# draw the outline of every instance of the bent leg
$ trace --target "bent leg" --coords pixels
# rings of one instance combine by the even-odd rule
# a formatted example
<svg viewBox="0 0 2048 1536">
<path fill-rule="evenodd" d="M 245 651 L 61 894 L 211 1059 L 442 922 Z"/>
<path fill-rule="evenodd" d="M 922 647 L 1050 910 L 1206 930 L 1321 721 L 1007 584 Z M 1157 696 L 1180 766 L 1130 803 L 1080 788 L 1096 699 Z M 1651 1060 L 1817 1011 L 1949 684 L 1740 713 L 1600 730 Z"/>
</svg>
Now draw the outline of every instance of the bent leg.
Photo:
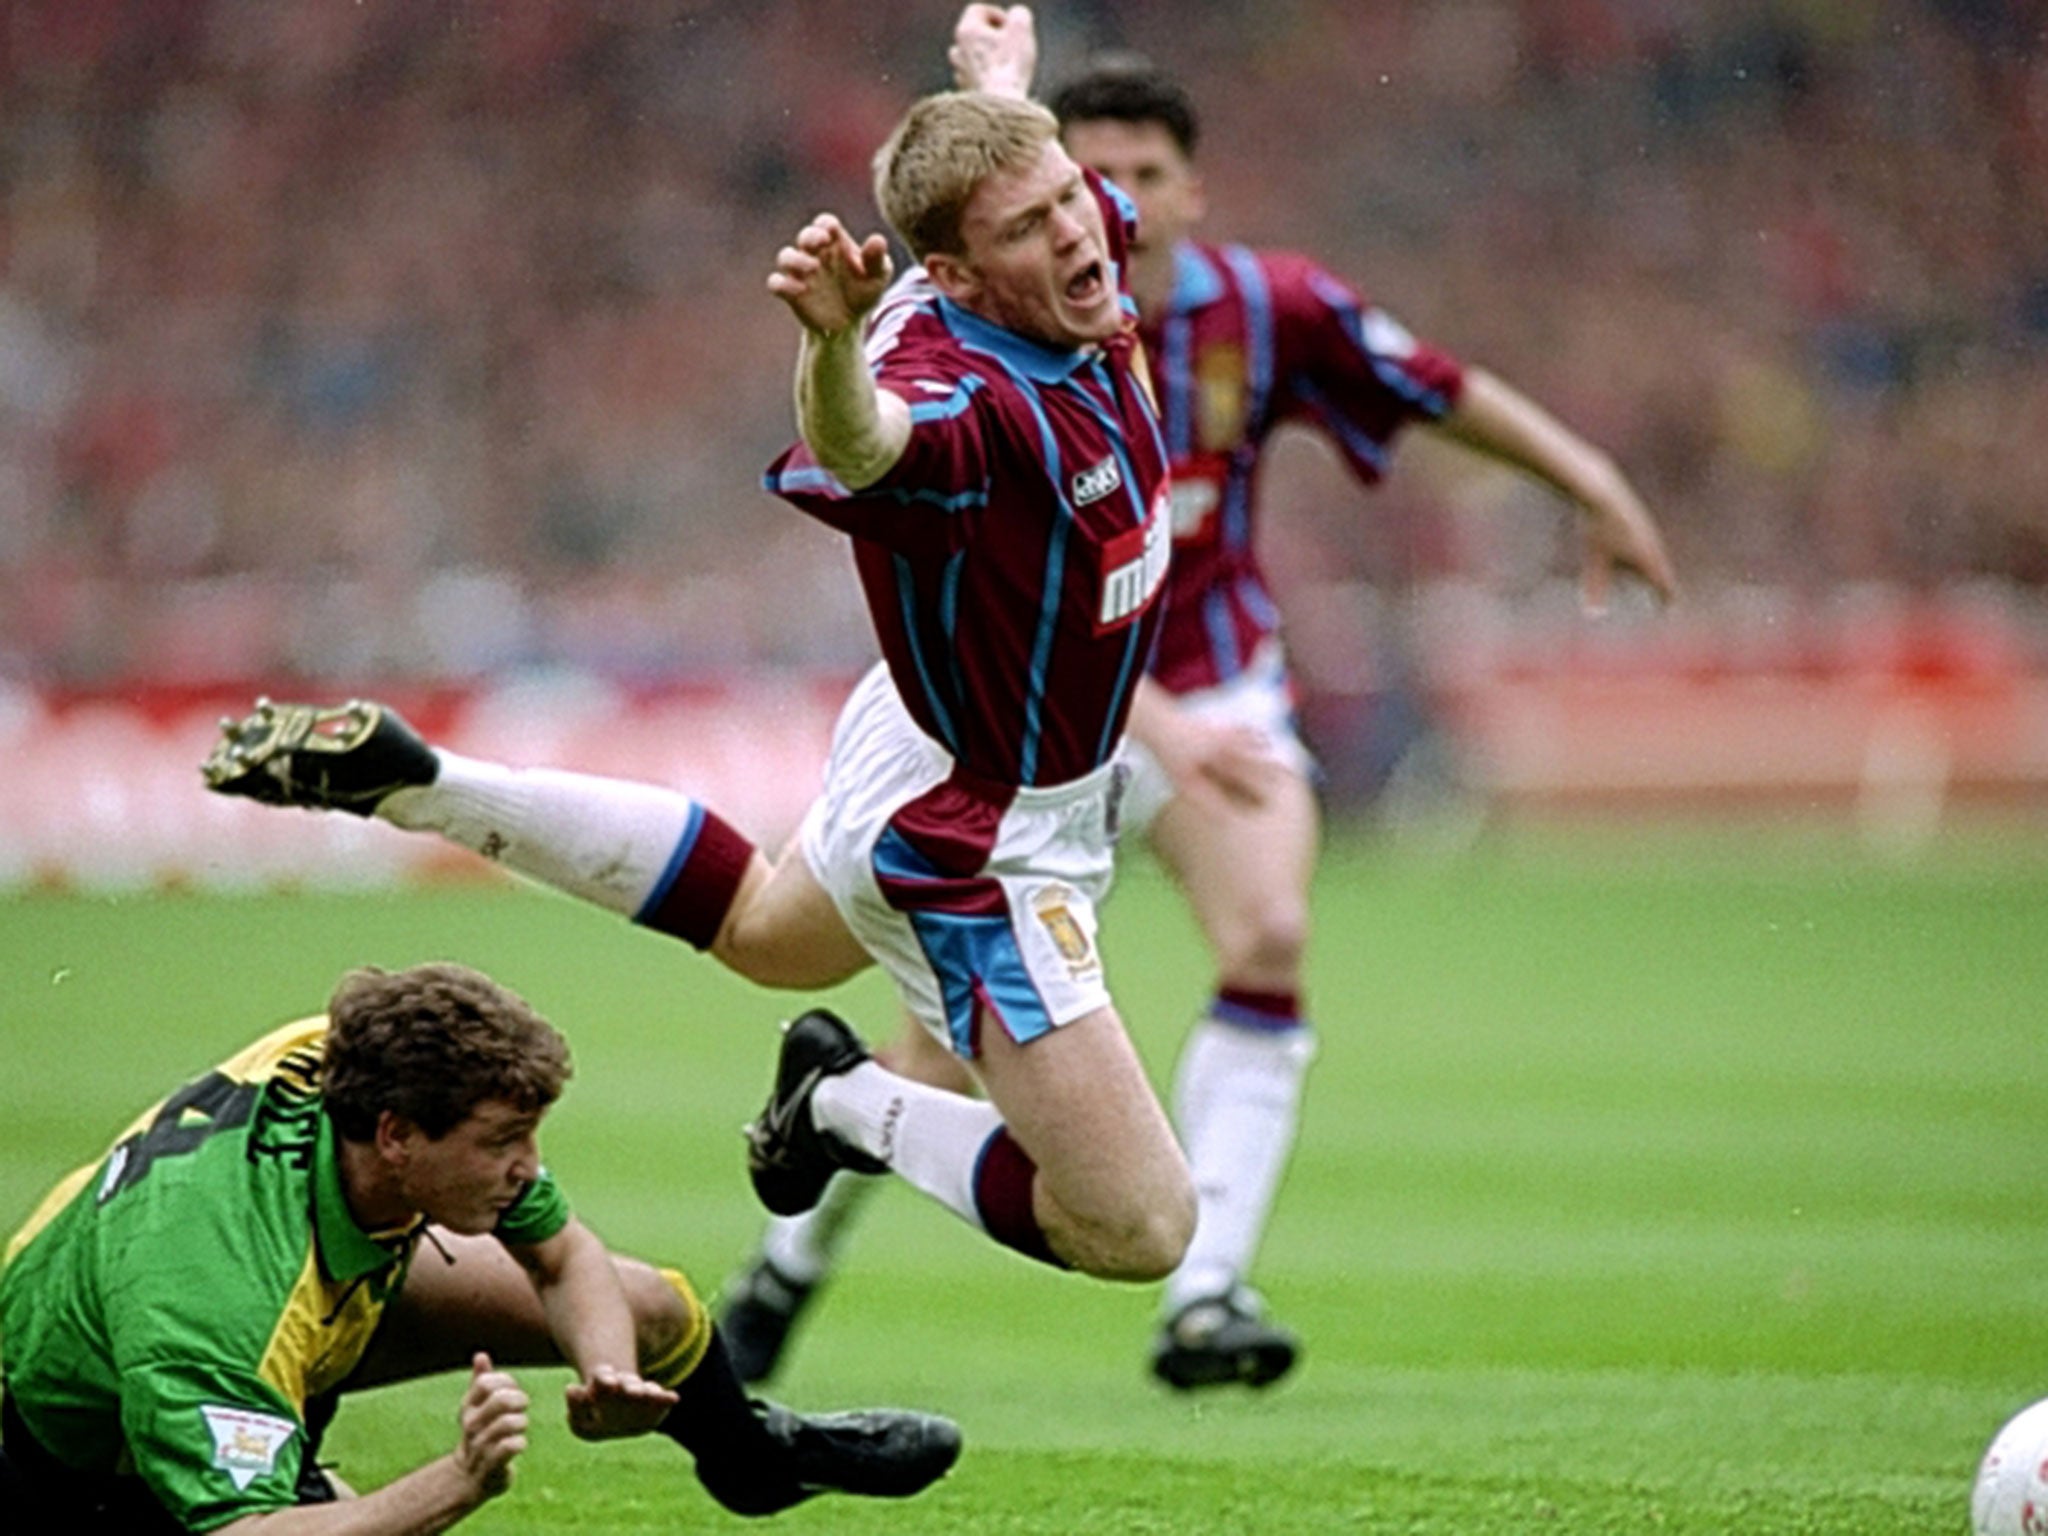
<svg viewBox="0 0 2048 1536">
<path fill-rule="evenodd" d="M 844 980 L 868 962 L 793 847 L 774 865 L 716 813 L 684 794 L 658 785 L 545 768 L 511 768 L 440 750 L 435 783 L 392 791 L 376 806 L 376 816 L 407 831 L 431 831 L 530 880 L 711 952 L 739 974 L 766 986 L 810 989 Z"/>
<path fill-rule="evenodd" d="M 402 1290 L 389 1304 L 366 1354 L 345 1385 L 349 1391 L 467 1367 L 476 1351 L 485 1350 L 499 1366 L 563 1364 L 538 1296 L 526 1271 L 494 1237 L 459 1235 L 437 1227 L 415 1255 Z M 681 1273 L 615 1254 L 613 1259 L 635 1321 L 637 1352 L 642 1373 L 657 1381 L 686 1374 L 701 1353 L 710 1328 L 707 1315 Z"/>
<path fill-rule="evenodd" d="M 890 1410 L 813 1418 L 749 1399 L 707 1317 L 681 1273 L 613 1255 L 635 1317 L 642 1374 L 675 1390 L 678 1400 L 658 1429 L 693 1457 L 698 1477 L 707 1492 L 731 1512 L 753 1516 L 772 1514 L 827 1491 L 893 1496 L 915 1493 L 945 1473 L 959 1456 L 959 1431 L 946 1419 Z M 532 1284 L 513 1257 L 490 1237 L 465 1237 L 434 1229 L 454 1263 L 430 1253 L 417 1256 L 405 1286 L 387 1311 L 370 1352 L 343 1388 L 345 1392 L 466 1364 L 477 1349 L 488 1351 L 499 1366 L 561 1362 Z"/>
<path fill-rule="evenodd" d="M 830 896 L 818 880 L 794 840 L 772 866 L 758 854 L 746 872 L 709 948 L 712 955 L 737 973 L 767 987 L 810 990 L 831 986 L 860 972 L 873 960 L 851 931 Z"/>
<path fill-rule="evenodd" d="M 839 1145 L 880 1163 L 1006 1246 L 1040 1260 L 1110 1279 L 1153 1280 L 1168 1274 L 1184 1252 L 1194 1225 L 1195 1199 L 1185 1160 L 1114 1009 L 1105 1005 L 1020 1046 L 994 1020 L 983 1021 L 984 1050 L 978 1064 L 987 1102 L 916 1083 L 866 1058 L 810 1079 L 808 1113 L 815 1127 Z"/>
<path fill-rule="evenodd" d="M 833 1178 L 816 1208 L 793 1217 L 772 1217 L 765 1228 L 756 1260 L 771 1265 L 773 1278 L 791 1295 L 790 1320 L 809 1298 L 809 1293 L 829 1276 L 855 1217 L 880 1181 L 869 1175 L 844 1171 Z M 875 1060 L 902 1078 L 963 1096 L 980 1096 L 979 1083 L 963 1062 L 913 1019 L 907 1018 L 896 1039 L 875 1050 Z"/>
<path fill-rule="evenodd" d="M 872 1175 L 843 1170 L 832 1178 L 817 1206 L 799 1215 L 770 1217 L 754 1252 L 723 1287 L 717 1320 L 740 1380 L 752 1385 L 769 1380 L 783 1364 L 798 1323 L 807 1316 L 834 1270 L 859 1216 L 882 1180 Z M 916 1021 L 907 1018 L 896 1039 L 875 1051 L 876 1061 L 911 1081 L 962 1095 L 979 1095 L 979 1084 L 963 1063 Z"/>
<path fill-rule="evenodd" d="M 1309 929 L 1309 894 L 1320 837 L 1320 817 L 1312 788 L 1301 774 L 1276 764 L 1266 785 L 1264 803 L 1252 808 L 1233 802 L 1193 802 L 1177 796 L 1160 814 L 1150 831 L 1154 848 L 1185 894 L 1215 958 L 1220 986 L 1256 992 L 1297 991 Z"/>
<path fill-rule="evenodd" d="M 1077 1269 L 1105 1279 L 1154 1280 L 1166 1275 L 1180 1261 L 1195 1226 L 1195 1194 L 1186 1162 L 1117 1013 L 1106 1006 L 1021 1046 L 996 1027 L 985 1027 L 979 1069 L 991 1102 L 1000 1111 L 1010 1136 L 1036 1169 L 1029 1191 L 1031 1213 L 1054 1253 Z M 984 1203 L 998 1192 L 983 1191 Z"/>
<path fill-rule="evenodd" d="M 1295 1139 L 1302 1087 L 1315 1043 L 1301 1006 L 1301 975 L 1308 930 L 1308 895 L 1319 835 L 1319 819 L 1312 791 L 1301 774 L 1277 768 L 1264 804 L 1254 809 L 1171 802 L 1152 828 L 1155 847 L 1186 893 L 1217 961 L 1217 993 L 1187 1039 L 1175 1075 L 1175 1116 L 1200 1194 L 1201 1215 L 1189 1254 L 1167 1284 L 1162 1306 L 1169 1316 L 1198 1301 L 1231 1295 L 1252 1268 Z"/>
</svg>

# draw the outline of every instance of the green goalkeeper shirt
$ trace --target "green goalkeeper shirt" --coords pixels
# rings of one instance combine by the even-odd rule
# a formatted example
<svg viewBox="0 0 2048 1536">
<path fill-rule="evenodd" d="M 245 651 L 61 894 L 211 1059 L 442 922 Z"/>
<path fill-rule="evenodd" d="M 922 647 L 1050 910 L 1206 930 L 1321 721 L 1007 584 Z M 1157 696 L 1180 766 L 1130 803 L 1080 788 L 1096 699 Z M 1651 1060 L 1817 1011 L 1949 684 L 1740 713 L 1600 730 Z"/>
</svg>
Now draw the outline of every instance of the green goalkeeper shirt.
<svg viewBox="0 0 2048 1536">
<path fill-rule="evenodd" d="M 77 1170 L 56 1187 L 9 1245 L 0 1283 L 0 1343 L 7 1394 L 33 1435 L 59 1460 L 79 1471 L 138 1474 L 172 1516 L 194 1532 L 293 1503 L 303 1453 L 304 1403 L 340 1383 L 360 1359 L 389 1300 L 401 1286 L 418 1228 L 366 1233 L 352 1219 L 342 1192 L 335 1135 L 319 1094 L 326 1019 L 322 1016 L 280 1028 L 145 1113 L 99 1162 Z M 503 1218 L 496 1235 L 510 1244 L 540 1243 L 563 1229 L 569 1209 L 545 1171 Z"/>
</svg>

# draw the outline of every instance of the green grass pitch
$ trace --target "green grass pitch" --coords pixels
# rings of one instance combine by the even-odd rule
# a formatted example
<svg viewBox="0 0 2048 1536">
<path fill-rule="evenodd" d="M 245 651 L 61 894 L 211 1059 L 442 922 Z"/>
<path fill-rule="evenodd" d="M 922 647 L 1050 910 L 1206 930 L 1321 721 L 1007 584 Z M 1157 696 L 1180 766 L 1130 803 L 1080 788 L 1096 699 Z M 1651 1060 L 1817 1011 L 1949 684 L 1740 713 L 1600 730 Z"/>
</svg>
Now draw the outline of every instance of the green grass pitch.
<svg viewBox="0 0 2048 1536">
<path fill-rule="evenodd" d="M 1814 843 L 1617 841 L 1484 848 L 1453 863 L 1426 863 L 1338 837 L 1321 879 L 1312 992 L 1323 1040 L 1298 1151 L 1259 1280 L 1308 1345 L 1298 1375 L 1264 1395 L 1171 1396 L 1142 1374 L 1153 1295 L 1050 1273 L 994 1248 L 903 1188 L 881 1193 L 777 1393 L 800 1407 L 900 1402 L 955 1414 L 969 1449 L 948 1483 L 904 1505 L 821 1500 L 776 1522 L 791 1533 L 1259 1533 L 1962 1533 L 1975 1459 L 2005 1416 L 2048 1391 L 2048 1082 L 2041 1027 L 2048 994 L 2048 863 L 1981 846 L 1894 864 Z M 709 1295 L 757 1231 L 737 1131 L 765 1091 L 782 999 L 733 980 L 697 956 L 555 897 L 490 884 L 397 895 L 26 897 L 0 903 L 5 1065 L 0 1072 L 0 1218 L 10 1230 L 58 1173 L 89 1157 L 148 1099 L 280 1019 L 315 1010 L 346 965 L 456 958 L 492 971 L 539 1003 L 572 1037 L 579 1074 L 545 1134 L 548 1156 L 584 1217 L 618 1247 L 683 1264 Z M 585 1448 L 559 1427 L 559 1373 L 530 1372 L 544 1419 L 512 1491 L 463 1528 L 484 1532 L 732 1531 L 665 1441 Z M 1105 917 L 1112 977 L 1156 1078 L 1206 987 L 1206 966 L 1182 909 L 1151 866 L 1135 859 Z M 347 1476 L 371 1487 L 450 1445 L 457 1384 L 446 1378 L 355 1400 L 330 1440 Z M 835 997 L 873 1032 L 893 1018 L 886 986 L 871 974 Z"/>
</svg>

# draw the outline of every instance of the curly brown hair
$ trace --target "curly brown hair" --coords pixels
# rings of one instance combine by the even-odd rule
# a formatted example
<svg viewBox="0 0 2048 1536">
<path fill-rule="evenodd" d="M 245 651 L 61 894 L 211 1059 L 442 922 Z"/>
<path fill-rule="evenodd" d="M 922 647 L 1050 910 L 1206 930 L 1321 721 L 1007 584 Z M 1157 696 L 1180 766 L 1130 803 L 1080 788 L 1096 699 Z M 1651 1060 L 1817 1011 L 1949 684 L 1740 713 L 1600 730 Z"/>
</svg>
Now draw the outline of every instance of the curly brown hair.
<svg viewBox="0 0 2048 1536">
<path fill-rule="evenodd" d="M 344 975 L 326 1009 L 330 1024 L 324 1051 L 323 1098 L 339 1134 L 352 1142 L 372 1139 L 380 1113 L 386 1109 L 411 1121 L 432 1138 L 440 1138 L 489 1101 L 504 1101 L 525 1110 L 541 1110 L 554 1103 L 573 1070 L 566 1040 L 522 998 L 476 970 L 449 963 L 431 963 L 395 972 L 364 966 Z"/>
</svg>

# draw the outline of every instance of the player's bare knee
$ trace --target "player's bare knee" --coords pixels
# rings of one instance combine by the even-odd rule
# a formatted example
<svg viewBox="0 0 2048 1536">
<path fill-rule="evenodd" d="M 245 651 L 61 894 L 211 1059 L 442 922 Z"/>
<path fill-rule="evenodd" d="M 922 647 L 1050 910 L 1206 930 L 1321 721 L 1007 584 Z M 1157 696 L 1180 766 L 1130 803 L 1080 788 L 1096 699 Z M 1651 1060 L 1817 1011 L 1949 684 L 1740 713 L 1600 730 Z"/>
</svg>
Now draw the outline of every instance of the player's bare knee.
<svg viewBox="0 0 2048 1536">
<path fill-rule="evenodd" d="M 637 1356 L 642 1365 L 671 1356 L 681 1345 L 694 1321 L 678 1291 L 653 1267 L 639 1260 L 615 1256 L 614 1262 L 633 1317 Z"/>
<path fill-rule="evenodd" d="M 1139 1224 L 1125 1234 L 1121 1249 L 1118 1278 L 1139 1282 L 1149 1282 L 1165 1279 L 1179 1265 L 1191 1242 L 1194 1228 L 1193 1204 L 1191 1200 L 1185 1210 L 1178 1207 L 1149 1212 Z"/>
<path fill-rule="evenodd" d="M 736 905 L 722 923 L 709 952 L 725 967 L 740 977 L 766 987 L 787 987 L 798 984 L 782 980 L 780 973 L 780 957 L 771 945 L 762 944 L 757 924 L 749 923 L 743 909 Z"/>
<path fill-rule="evenodd" d="M 1193 1213 L 1190 1209 L 1184 1221 L 1174 1217 L 1166 1217 L 1153 1224 L 1148 1231 L 1146 1244 L 1140 1256 L 1143 1280 L 1164 1280 L 1177 1268 L 1185 1256 L 1191 1243 L 1194 1229 Z"/>
<path fill-rule="evenodd" d="M 1103 1277 L 1139 1282 L 1157 1281 L 1166 1277 L 1179 1265 L 1192 1240 L 1196 1219 L 1196 1198 L 1191 1184 L 1184 1183 L 1158 1191 L 1141 1207 L 1132 1210 L 1106 1246 L 1109 1270 Z"/>
</svg>

